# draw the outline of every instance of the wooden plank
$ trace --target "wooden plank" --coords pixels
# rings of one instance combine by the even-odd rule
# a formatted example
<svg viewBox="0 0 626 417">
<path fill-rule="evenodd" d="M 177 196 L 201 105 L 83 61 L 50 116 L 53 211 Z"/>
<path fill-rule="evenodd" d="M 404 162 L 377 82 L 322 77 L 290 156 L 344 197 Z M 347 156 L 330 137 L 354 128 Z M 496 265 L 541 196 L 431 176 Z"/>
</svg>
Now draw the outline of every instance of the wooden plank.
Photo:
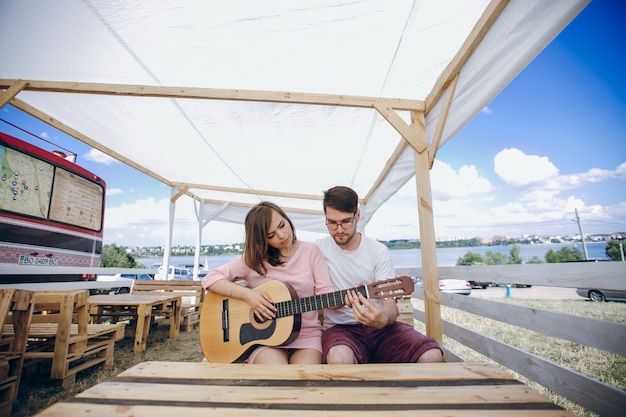
<svg viewBox="0 0 626 417">
<path fill-rule="evenodd" d="M 254 385 L 237 385 L 238 381 L 233 381 L 233 385 L 182 384 L 160 384 L 132 382 L 107 381 L 92 387 L 78 394 L 74 400 L 101 402 L 160 404 L 184 402 L 207 407 L 217 407 L 230 406 L 244 408 L 255 406 L 262 408 L 289 408 L 293 410 L 316 409 L 322 404 L 347 409 L 364 408 L 381 410 L 398 409 L 412 410 L 417 409 L 457 408 L 470 409 L 512 409 L 516 408 L 553 409 L 558 408 L 537 392 L 530 390 L 524 384 L 507 385 L 459 386 L 457 380 L 448 386 L 407 386 L 381 387 L 374 384 L 364 387 L 362 383 L 354 383 L 349 386 L 333 384 L 329 386 L 330 380 L 316 386 L 310 386 L 306 380 L 291 381 L 290 386 L 279 386 L 269 383 L 264 386 Z"/>
<path fill-rule="evenodd" d="M 258 380 L 300 380 L 304 379 L 309 381 L 324 380 L 381 381 L 410 381 L 434 379 L 443 381 L 460 379 L 469 380 L 483 380 L 488 379 L 513 380 L 512 376 L 496 366 L 480 362 L 464 362 L 440 364 L 365 364 L 357 366 L 351 365 L 292 365 L 288 366 L 233 364 L 222 364 L 203 362 L 199 363 L 185 362 L 167 362 L 147 361 L 139 364 L 121 373 L 117 378 L 172 378 L 184 380 L 189 379 L 235 379 L 245 375 L 247 379 Z"/>
<path fill-rule="evenodd" d="M 384 415 L 384 417 L 503 417 L 503 410 L 460 410 L 456 409 L 402 410 L 385 410 L 383 414 L 378 410 L 359 409 L 355 410 L 327 410 L 321 405 L 315 410 L 299 410 L 294 415 L 294 410 L 251 408 L 211 408 L 188 405 L 163 405 L 153 406 L 141 404 L 120 406 L 116 404 L 102 404 L 70 402 L 56 404 L 40 413 L 37 417 L 71 417 L 116 416 L 151 417 L 169 417 L 174 416 L 197 417 L 291 417 L 295 415 L 302 417 L 380 417 Z M 573 416 L 573 414 L 560 410 L 506 410 L 506 417 L 560 417 Z"/>
<path fill-rule="evenodd" d="M 23 90 L 28 91 L 39 91 L 107 95 L 200 99 L 220 100 L 274 102 L 279 103 L 328 105 L 349 107 L 372 108 L 378 97 L 356 96 L 310 93 L 250 90 L 238 89 L 218 89 L 210 88 L 114 84 L 41 81 L 27 80 Z M 424 110 L 424 102 L 419 100 L 392 98 L 384 98 L 392 107 L 399 110 Z M 2 79 L 0 83 L 0 88 L 9 88 L 20 80 Z"/>
</svg>

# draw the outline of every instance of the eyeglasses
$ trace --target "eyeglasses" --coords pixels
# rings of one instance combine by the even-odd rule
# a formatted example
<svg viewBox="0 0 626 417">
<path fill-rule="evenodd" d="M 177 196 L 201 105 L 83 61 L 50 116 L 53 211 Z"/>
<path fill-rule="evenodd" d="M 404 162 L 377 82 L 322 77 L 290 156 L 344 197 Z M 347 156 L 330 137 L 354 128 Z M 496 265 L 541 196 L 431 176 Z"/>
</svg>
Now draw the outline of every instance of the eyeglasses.
<svg viewBox="0 0 626 417">
<path fill-rule="evenodd" d="M 351 218 L 342 220 L 342 221 L 337 222 L 333 220 L 326 219 L 325 223 L 330 230 L 336 230 L 340 225 L 344 230 L 346 229 L 355 221 L 356 212 Z"/>
</svg>

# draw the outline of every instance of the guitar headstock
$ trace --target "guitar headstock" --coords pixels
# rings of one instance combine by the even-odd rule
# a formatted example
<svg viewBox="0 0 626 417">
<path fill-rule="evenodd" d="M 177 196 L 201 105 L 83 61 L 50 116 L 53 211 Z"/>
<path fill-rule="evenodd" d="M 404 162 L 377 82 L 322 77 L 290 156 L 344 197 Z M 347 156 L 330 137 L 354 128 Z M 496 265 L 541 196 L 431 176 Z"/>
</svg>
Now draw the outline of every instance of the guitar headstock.
<svg viewBox="0 0 626 417">
<path fill-rule="evenodd" d="M 406 276 L 405 276 L 391 278 L 383 281 L 377 281 L 367 286 L 368 292 L 370 298 L 376 298 L 380 299 L 385 298 L 396 298 L 410 296 L 414 290 L 414 284 L 411 278 Z"/>
</svg>

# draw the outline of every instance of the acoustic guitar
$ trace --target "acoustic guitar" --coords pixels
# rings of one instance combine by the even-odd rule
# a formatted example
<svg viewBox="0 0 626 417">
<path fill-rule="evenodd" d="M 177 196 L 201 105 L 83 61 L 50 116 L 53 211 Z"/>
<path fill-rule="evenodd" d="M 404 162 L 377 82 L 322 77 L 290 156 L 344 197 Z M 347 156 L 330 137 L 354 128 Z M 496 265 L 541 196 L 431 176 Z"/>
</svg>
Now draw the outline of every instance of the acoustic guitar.
<svg viewBox="0 0 626 417">
<path fill-rule="evenodd" d="M 246 301 L 222 295 L 208 291 L 203 301 L 199 324 L 201 346 L 207 361 L 215 363 L 229 363 L 244 360 L 256 346 L 278 346 L 292 342 L 299 334 L 301 323 L 301 314 L 307 312 L 344 304 L 347 292 L 353 290 L 368 298 L 396 298 L 412 294 L 414 285 L 410 277 L 402 276 L 349 289 L 302 298 L 298 298 L 294 289 L 289 285 L 281 281 L 272 279 L 266 281 L 254 289 L 269 294 L 275 302 L 276 319 L 260 321 L 254 315 Z"/>
</svg>

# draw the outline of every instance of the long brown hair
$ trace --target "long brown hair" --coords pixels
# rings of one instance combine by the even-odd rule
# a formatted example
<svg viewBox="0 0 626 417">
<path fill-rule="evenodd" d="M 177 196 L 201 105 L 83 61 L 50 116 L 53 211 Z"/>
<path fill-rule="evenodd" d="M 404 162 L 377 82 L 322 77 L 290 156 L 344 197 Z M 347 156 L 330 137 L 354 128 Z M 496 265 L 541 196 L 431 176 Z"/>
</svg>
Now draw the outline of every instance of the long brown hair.
<svg viewBox="0 0 626 417">
<path fill-rule="evenodd" d="M 280 259 L 280 253 L 278 249 L 274 248 L 268 244 L 267 239 L 268 230 L 271 223 L 273 210 L 286 219 L 290 226 L 293 234 L 293 242 L 297 241 L 293 223 L 282 209 L 274 203 L 265 201 L 258 204 L 251 209 L 246 216 L 245 221 L 246 242 L 245 240 L 243 259 L 245 264 L 259 274 L 265 276 L 267 272 L 264 262 L 266 261 L 273 266 L 278 266 L 284 264 Z"/>
</svg>

